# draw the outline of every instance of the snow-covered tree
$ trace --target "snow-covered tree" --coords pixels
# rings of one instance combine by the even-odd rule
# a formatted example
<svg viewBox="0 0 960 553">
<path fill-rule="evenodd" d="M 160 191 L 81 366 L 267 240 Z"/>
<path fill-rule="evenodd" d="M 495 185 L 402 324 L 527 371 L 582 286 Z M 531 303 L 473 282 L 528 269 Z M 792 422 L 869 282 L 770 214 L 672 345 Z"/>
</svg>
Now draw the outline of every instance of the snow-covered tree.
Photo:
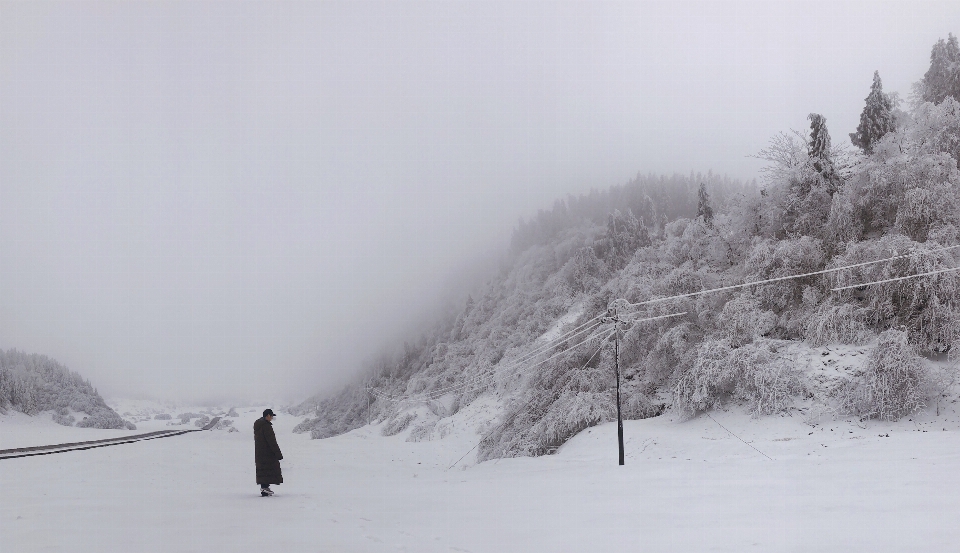
<svg viewBox="0 0 960 553">
<path fill-rule="evenodd" d="M 933 46 L 930 57 L 930 65 L 919 86 L 920 97 L 923 101 L 938 104 L 950 96 L 960 101 L 960 46 L 956 37 L 951 33 L 946 41 L 941 39 Z"/>
<path fill-rule="evenodd" d="M 893 113 L 894 105 L 890 97 L 883 92 L 879 71 L 875 71 L 870 92 L 865 99 L 865 105 L 860 117 L 860 122 L 855 133 L 850 133 L 851 142 L 867 154 L 871 153 L 873 145 L 889 132 L 895 129 L 895 122 Z"/>
<path fill-rule="evenodd" d="M 582 247 L 576 253 L 568 262 L 564 269 L 567 275 L 567 279 L 570 286 L 574 293 L 581 294 L 597 289 L 601 284 L 601 278 L 604 273 L 604 265 L 597 257 L 592 247 Z"/>
<path fill-rule="evenodd" d="M 811 130 L 808 146 L 808 156 L 813 160 L 814 166 L 818 172 L 822 172 L 828 168 L 830 164 L 830 157 L 831 141 L 829 133 L 826 126 L 826 119 L 822 115 L 815 113 L 809 113 L 808 118 L 811 122 L 810 126 Z"/>
<path fill-rule="evenodd" d="M 862 417 L 878 418 L 885 420 L 894 420 L 920 410 L 925 404 L 923 389 L 926 377 L 923 365 L 919 356 L 908 341 L 906 333 L 892 328 L 879 335 L 877 344 L 870 352 L 863 368 L 856 376 L 838 391 L 842 409 Z"/>
<path fill-rule="evenodd" d="M 714 214 L 713 210 L 710 204 L 710 200 L 704 183 L 701 183 L 698 192 L 698 211 L 697 215 L 702 218 L 706 225 L 712 227 Z"/>
<path fill-rule="evenodd" d="M 621 268 L 633 255 L 638 248 L 649 245 L 651 241 L 648 230 L 641 220 L 637 219 L 629 208 L 625 213 L 615 209 L 608 217 L 606 237 L 602 247 L 602 257 L 615 269 Z"/>
</svg>

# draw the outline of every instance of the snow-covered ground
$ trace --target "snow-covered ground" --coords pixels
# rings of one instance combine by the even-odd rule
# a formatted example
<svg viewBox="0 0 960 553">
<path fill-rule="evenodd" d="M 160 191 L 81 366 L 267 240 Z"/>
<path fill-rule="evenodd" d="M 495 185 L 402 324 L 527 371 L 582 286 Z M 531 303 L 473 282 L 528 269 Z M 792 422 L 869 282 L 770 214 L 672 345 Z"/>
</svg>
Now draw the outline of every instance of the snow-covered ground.
<svg viewBox="0 0 960 553">
<path fill-rule="evenodd" d="M 275 420 L 286 481 L 272 498 L 260 498 L 255 486 L 251 426 L 261 410 L 239 409 L 238 432 L 211 431 L 84 451 L 0 461 L 0 547 L 2 551 L 176 552 L 315 551 L 505 552 L 514 551 L 952 551 L 960 541 L 960 493 L 960 420 L 950 397 L 940 408 L 896 423 L 834 421 L 826 416 L 814 428 L 804 415 L 752 419 L 735 409 L 681 422 L 664 417 L 625 423 L 626 466 L 617 466 L 616 425 L 608 424 L 586 430 L 550 457 L 509 459 L 474 465 L 472 453 L 457 468 L 447 469 L 478 441 L 476 434 L 451 430 L 442 441 L 405 442 L 408 431 L 385 439 L 374 425 L 323 441 L 289 432 L 300 419 L 282 414 Z M 76 441 L 125 432 L 59 427 L 44 417 L 0 416 L 4 447 L 25 446 L 27 437 L 50 430 L 49 438 Z M 154 430 L 143 424 L 137 432 Z"/>
</svg>

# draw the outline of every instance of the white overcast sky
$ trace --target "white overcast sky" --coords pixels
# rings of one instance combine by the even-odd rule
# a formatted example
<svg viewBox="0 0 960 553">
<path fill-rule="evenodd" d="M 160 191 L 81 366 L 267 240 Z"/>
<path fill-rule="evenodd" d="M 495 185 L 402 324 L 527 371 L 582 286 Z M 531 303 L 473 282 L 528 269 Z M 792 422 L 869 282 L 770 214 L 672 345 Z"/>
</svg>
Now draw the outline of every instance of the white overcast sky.
<svg viewBox="0 0 960 553">
<path fill-rule="evenodd" d="M 879 70 L 886 90 L 906 96 L 928 66 L 931 45 L 960 28 L 960 3 L 874 2 L 571 2 L 313 2 L 307 3 L 197 2 L 0 2 L 0 347 L 48 354 L 87 376 L 107 395 L 150 395 L 165 398 L 298 398 L 339 385 L 378 344 L 411 329 L 482 256 L 504 248 L 517 219 L 551 206 L 556 198 L 625 182 L 638 173 L 709 171 L 751 180 L 760 166 L 751 158 L 778 131 L 807 129 L 807 113 L 822 113 L 835 142 L 854 130 L 875 69 Z"/>
</svg>

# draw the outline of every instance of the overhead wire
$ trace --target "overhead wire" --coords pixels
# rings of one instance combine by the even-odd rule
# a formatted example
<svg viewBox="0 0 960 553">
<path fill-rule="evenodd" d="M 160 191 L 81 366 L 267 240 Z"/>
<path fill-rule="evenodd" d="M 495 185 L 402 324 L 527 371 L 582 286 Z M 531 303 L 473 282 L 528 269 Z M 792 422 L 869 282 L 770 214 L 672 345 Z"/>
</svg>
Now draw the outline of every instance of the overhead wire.
<svg viewBox="0 0 960 553">
<path fill-rule="evenodd" d="M 927 251 L 914 250 L 907 254 L 898 255 L 887 258 L 817 271 L 800 274 L 792 275 L 722 287 L 666 297 L 653 299 L 635 303 L 629 303 L 629 307 L 638 307 L 672 300 L 698 296 L 706 294 L 743 288 L 782 281 L 830 273 L 880 263 L 887 262 L 916 255 L 928 255 L 960 248 L 960 245 L 956 245 Z"/>
<path fill-rule="evenodd" d="M 606 314 L 601 314 L 554 338 L 528 352 L 521 355 L 517 358 L 510 361 L 511 365 L 521 364 L 533 358 L 547 350 L 560 344 L 579 334 L 590 331 L 599 325 L 599 319 L 603 318 Z M 376 394 L 380 397 L 387 399 L 399 399 L 410 396 L 411 394 L 394 396 L 388 396 L 384 394 Z M 458 387 L 460 383 L 450 387 Z"/>
<path fill-rule="evenodd" d="M 531 351 L 523 354 L 516 359 L 510 361 L 511 364 L 523 362 L 538 355 L 542 351 L 559 344 L 567 339 L 589 329 L 584 330 L 584 327 L 588 327 L 604 315 L 600 315 L 589 320 L 575 328 L 557 337 L 552 339 Z M 406 395 L 390 396 L 383 394 L 375 394 L 381 397 L 388 399 L 398 399 L 402 397 L 406 397 Z M 595 323 L 593 326 L 597 326 Z"/>
<path fill-rule="evenodd" d="M 943 269 L 917 274 L 871 282 L 845 286 L 832 289 L 831 291 L 836 292 L 851 289 L 892 282 L 933 275 L 960 270 L 960 267 L 955 267 L 951 268 Z"/>
<path fill-rule="evenodd" d="M 420 394 L 414 394 L 402 397 L 391 397 L 383 395 L 371 390 L 378 398 L 390 401 L 407 402 L 418 402 L 438 399 L 444 395 L 466 389 L 474 385 L 486 382 L 490 383 L 500 380 L 505 380 L 516 375 L 517 369 L 523 367 L 524 363 L 512 362 L 505 369 L 501 369 L 500 374 L 495 374 L 479 377 L 444 388 Z M 527 371 L 536 367 L 591 340 L 605 331 L 601 330 L 575 345 L 556 352 L 549 357 L 527 367 Z M 642 319 L 628 320 L 624 322 L 634 323 L 658 320 L 684 315 L 686 312 L 656 316 Z M 607 316 L 604 314 L 593 318 L 587 323 Z M 603 324 L 597 324 L 589 328 L 594 329 Z M 611 329 L 605 339 L 614 331 Z M 576 331 L 571 337 L 581 333 Z"/>
<path fill-rule="evenodd" d="M 465 389 L 476 384 L 487 382 L 491 383 L 500 380 L 505 380 L 516 375 L 516 370 L 524 366 L 525 362 L 511 361 L 510 365 L 500 371 L 501 373 L 513 371 L 511 374 L 495 374 L 479 377 L 425 393 L 413 394 L 402 397 L 391 397 L 373 393 L 383 400 L 403 402 L 408 401 L 423 401 L 440 398 L 447 394 Z M 601 331 L 590 335 L 585 340 L 556 352 L 549 357 L 527 367 L 527 371 L 538 366 L 558 356 L 582 345 L 592 340 L 605 331 Z M 587 329 L 593 331 L 604 323 L 598 323 Z M 580 331 L 570 337 L 584 333 Z M 527 361 L 531 360 L 534 356 L 528 357 Z"/>
<path fill-rule="evenodd" d="M 459 463 L 459 462 L 473 451 L 496 431 L 503 427 L 511 421 L 528 406 L 536 400 L 538 396 L 534 395 L 525 404 L 518 409 L 507 419 L 484 436 L 467 452 L 462 456 L 453 464 L 447 470 L 451 469 Z M 587 361 L 581 369 L 582 371 L 601 350 L 604 344 L 601 344 L 596 351 Z"/>
<path fill-rule="evenodd" d="M 523 367 L 523 364 L 519 364 L 507 368 L 506 371 L 513 371 L 509 374 L 503 375 L 491 375 L 480 379 L 476 379 L 458 384 L 442 390 L 438 390 L 433 392 L 444 392 L 437 395 L 414 395 L 399 399 L 400 402 L 419 402 L 433 399 L 434 400 L 447 394 L 467 389 L 473 385 L 485 382 L 491 383 L 500 380 L 505 380 L 516 375 L 518 369 Z M 593 333 L 581 342 L 558 351 L 549 357 L 526 367 L 526 372 L 560 355 L 568 352 L 582 345 L 591 341 L 601 335 L 604 335 L 602 339 L 605 339 L 614 333 L 614 329 L 606 329 Z"/>
<path fill-rule="evenodd" d="M 556 346 L 578 335 L 594 330 L 602 324 L 598 320 L 605 315 L 599 315 L 541 346 L 522 355 L 518 358 L 510 361 L 510 364 L 500 372 L 508 371 L 519 367 L 530 360 Z M 419 401 L 425 399 L 436 399 L 451 392 L 485 380 L 491 380 L 496 379 L 497 375 L 488 375 L 486 376 L 479 376 L 468 381 L 459 383 L 443 388 L 423 393 L 393 396 L 372 392 L 379 398 L 392 401 L 401 401 L 407 399 L 413 399 Z"/>
<path fill-rule="evenodd" d="M 688 313 L 685 311 L 676 313 L 640 319 L 635 319 L 631 320 L 626 318 L 634 315 L 638 315 L 638 313 L 630 313 L 622 316 L 622 321 L 631 323 L 635 323 L 652 321 L 681 316 Z"/>
<path fill-rule="evenodd" d="M 405 396 L 388 396 L 370 388 L 372 394 L 383 400 L 404 402 L 437 399 L 447 394 L 465 389 L 476 384 L 489 383 L 511 377 L 530 360 L 573 337 L 588 331 L 594 331 L 608 321 L 601 321 L 607 314 L 600 314 L 575 328 L 547 342 L 511 361 L 509 365 L 498 374 L 479 376 L 471 380 L 421 394 L 413 394 Z M 694 297 L 707 294 L 756 286 L 789 280 L 832 273 L 919 255 L 928 255 L 960 248 L 959 244 L 951 246 L 925 251 L 914 250 L 907 254 L 896 255 L 887 258 L 805 273 L 774 278 L 665 297 L 627 304 L 630 307 L 640 307 L 671 300 Z M 960 267 L 955 267 L 878 281 L 835 288 L 831 291 L 840 291 L 848 289 L 927 276 L 960 270 Z M 608 329 L 595 332 L 576 345 L 567 347 L 540 361 L 526 368 L 526 372 L 558 356 L 584 344 L 606 332 L 605 341 L 616 329 Z M 685 312 L 640 319 L 628 320 L 639 313 L 622 314 L 623 321 L 633 323 L 656 320 L 685 315 Z"/>
<path fill-rule="evenodd" d="M 926 251 L 913 250 L 909 253 L 897 255 L 886 258 L 805 273 L 774 278 L 665 297 L 634 303 L 628 303 L 628 307 L 639 307 L 676 299 L 680 299 L 794 279 L 824 274 L 891 261 L 916 255 L 928 255 L 960 248 L 960 244 Z M 545 343 L 513 360 L 505 370 L 515 369 L 549 349 L 558 345 L 568 338 L 583 332 L 585 326 L 591 330 L 600 325 L 594 323 L 606 315 L 600 314 L 564 334 Z M 434 399 L 451 392 L 462 389 L 470 385 L 501 378 L 497 375 L 479 376 L 469 381 L 417 395 L 397 396 L 390 396 L 377 392 L 371 388 L 371 392 L 378 398 L 391 401 Z M 833 289 L 835 291 L 922 276 L 927 276 L 958 269 L 947 269 L 870 283 L 855 285 Z M 653 320 L 680 315 L 673 314 L 644 320 Z M 623 314 L 628 318 L 638 313 Z M 631 322 L 641 322 L 641 320 L 636 320 Z"/>
</svg>

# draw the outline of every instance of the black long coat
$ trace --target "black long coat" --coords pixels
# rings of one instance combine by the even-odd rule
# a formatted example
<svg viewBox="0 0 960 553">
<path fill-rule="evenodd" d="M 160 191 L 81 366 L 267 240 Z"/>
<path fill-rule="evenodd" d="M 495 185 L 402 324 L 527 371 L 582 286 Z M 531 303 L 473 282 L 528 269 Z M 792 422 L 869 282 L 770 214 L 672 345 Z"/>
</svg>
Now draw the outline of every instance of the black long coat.
<svg viewBox="0 0 960 553">
<path fill-rule="evenodd" d="M 254 424 L 256 475 L 256 484 L 279 484 L 283 483 L 281 468 L 279 462 L 283 457 L 277 442 L 272 423 L 264 418 L 260 418 Z"/>
</svg>

